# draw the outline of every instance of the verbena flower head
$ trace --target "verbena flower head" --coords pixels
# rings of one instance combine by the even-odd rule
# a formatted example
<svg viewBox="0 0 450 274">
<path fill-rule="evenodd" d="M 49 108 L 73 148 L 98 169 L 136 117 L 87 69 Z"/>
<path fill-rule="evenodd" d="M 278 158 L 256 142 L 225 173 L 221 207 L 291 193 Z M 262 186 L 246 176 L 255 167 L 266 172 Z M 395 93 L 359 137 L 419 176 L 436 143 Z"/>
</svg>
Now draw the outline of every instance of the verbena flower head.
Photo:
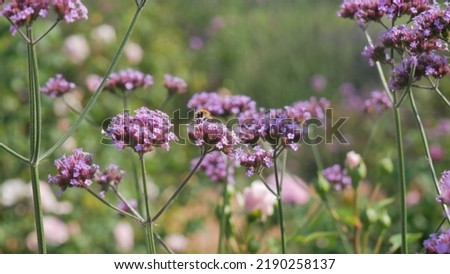
<svg viewBox="0 0 450 274">
<path fill-rule="evenodd" d="M 64 156 L 60 158 L 55 161 L 55 165 L 58 171 L 58 175 L 54 176 L 48 175 L 48 181 L 49 183 L 57 185 L 64 191 L 69 187 L 88 188 L 91 184 L 94 177 L 99 167 L 93 163 L 93 158 L 92 154 L 85 152 L 80 148 L 78 148 L 73 150 L 73 154 L 68 156 Z"/>
<path fill-rule="evenodd" d="M 234 165 L 230 164 L 228 165 L 227 163 L 229 160 L 226 155 L 218 151 L 214 151 L 206 155 L 206 156 L 200 165 L 199 169 L 205 172 L 206 176 L 213 182 L 221 182 L 234 183 Z M 193 166 L 199 161 L 199 157 L 192 160 L 191 166 Z"/>
<path fill-rule="evenodd" d="M 445 9 L 441 10 L 440 4 L 435 1 L 428 10 L 424 11 L 414 18 L 415 24 L 418 28 L 418 29 L 424 33 L 426 37 L 434 37 L 439 38 L 443 37 L 445 40 L 448 36 L 448 31 L 450 27 L 450 9 L 448 3 L 445 3 Z"/>
<path fill-rule="evenodd" d="M 261 172 L 265 167 L 270 168 L 273 166 L 273 153 L 271 150 L 267 151 L 263 149 L 263 148 L 259 146 L 255 146 L 252 150 L 248 147 L 243 148 L 239 148 L 235 150 L 235 157 L 240 163 L 240 165 L 246 167 L 246 175 L 250 177 Z"/>
<path fill-rule="evenodd" d="M 231 154 L 234 146 L 238 143 L 238 139 L 235 133 L 231 130 L 227 128 L 224 124 L 217 120 L 199 119 L 194 119 L 194 121 L 188 125 L 188 135 L 190 140 L 193 141 L 196 146 L 202 147 L 208 150 L 215 150 L 222 151 L 226 154 Z"/>
<path fill-rule="evenodd" d="M 335 190 L 340 191 L 346 188 L 347 187 L 351 186 L 352 182 L 351 178 L 348 175 L 348 173 L 346 169 L 341 167 L 339 164 L 336 164 L 332 166 L 327 168 L 322 171 L 322 174 L 327 181 L 332 185 L 334 186 Z"/>
<path fill-rule="evenodd" d="M 183 79 L 169 74 L 165 74 L 164 77 L 164 86 L 168 89 L 169 93 L 170 94 L 174 94 L 176 93 L 181 94 L 186 92 L 187 88 L 187 84 Z"/>
<path fill-rule="evenodd" d="M 51 97 L 58 97 L 63 95 L 76 87 L 75 83 L 69 82 L 60 74 L 58 74 L 54 77 L 49 79 L 46 84 L 41 90 L 41 92 Z"/>
<path fill-rule="evenodd" d="M 441 194 L 436 197 L 437 201 L 444 204 L 450 205 L 450 170 L 445 170 L 441 175 L 441 177 L 439 183 L 439 188 L 441 192 Z"/>
<path fill-rule="evenodd" d="M 370 98 L 364 101 L 364 111 L 368 113 L 379 113 L 387 109 L 389 109 L 393 106 L 391 101 L 386 93 L 381 91 L 374 91 L 370 93 Z"/>
<path fill-rule="evenodd" d="M 146 74 L 140 71 L 132 69 L 126 69 L 120 71 L 116 73 L 112 73 L 108 81 L 105 86 L 105 89 L 112 91 L 117 91 L 115 90 L 126 92 L 130 92 L 135 90 L 139 88 L 147 88 L 153 86 L 154 82 L 153 83 L 153 78 L 150 74 Z"/>
<path fill-rule="evenodd" d="M 131 147 L 135 152 L 142 153 L 148 152 L 153 150 L 153 147 L 162 147 L 168 150 L 170 149 L 169 143 L 177 139 L 175 135 L 172 131 L 173 124 L 171 122 L 169 116 L 165 113 L 158 110 L 150 110 L 144 106 L 135 111 L 134 117 L 127 112 L 118 114 L 117 116 L 113 117 L 107 129 L 101 133 L 109 137 L 118 149 L 123 149 L 126 147 Z"/>
<path fill-rule="evenodd" d="M 193 95 L 189 101 L 187 106 L 192 109 L 198 110 L 201 109 L 205 109 L 209 111 L 212 115 L 221 116 L 236 115 L 243 112 L 248 111 L 252 111 L 256 110 L 256 102 L 251 99 L 250 97 L 242 95 L 223 95 L 223 96 L 216 92 L 202 92 Z"/>
<path fill-rule="evenodd" d="M 265 135 L 266 128 L 265 117 L 265 111 L 262 107 L 258 110 L 251 110 L 240 113 L 238 117 L 238 124 L 236 128 L 236 132 L 241 143 L 246 144 L 256 144 L 261 137 Z"/>
<path fill-rule="evenodd" d="M 450 229 L 446 231 L 439 234 L 431 234 L 429 238 L 423 242 L 423 244 L 425 248 L 427 253 L 436 254 L 450 254 Z"/>
<path fill-rule="evenodd" d="M 78 20 L 82 20 L 82 19 L 86 20 L 88 17 L 88 10 L 80 0 L 53 0 L 53 4 L 56 12 L 60 18 L 64 20 L 67 23 L 72 23 Z"/>
<path fill-rule="evenodd" d="M 9 19 L 13 24 L 10 28 L 10 33 L 15 34 L 19 28 L 26 25 L 29 26 L 38 18 L 47 16 L 50 4 L 50 0 L 12 0 L 12 1 L 4 5 L 0 13 L 3 16 Z"/>
<path fill-rule="evenodd" d="M 263 220 L 272 215 L 274 211 L 274 205 L 276 201 L 276 198 L 267 188 L 261 181 L 254 181 L 250 186 L 245 188 L 243 192 L 244 201 L 244 205 L 246 209 L 249 213 L 254 213 L 256 212 L 260 214 Z"/>
<path fill-rule="evenodd" d="M 265 127 L 265 132 L 263 136 L 262 135 L 263 139 L 272 145 L 277 145 L 281 143 L 282 145 L 295 151 L 298 149 L 298 144 L 304 132 L 303 124 L 290 117 L 287 111 L 282 109 L 270 109 L 266 114 Z"/>
<path fill-rule="evenodd" d="M 99 184 L 101 185 L 101 191 L 100 193 L 103 197 L 109 188 L 110 186 L 111 185 L 117 185 L 121 182 L 123 177 L 125 173 L 125 171 L 121 169 L 117 166 L 113 164 L 111 164 L 107 169 L 101 172 L 100 171 L 96 173 L 95 177 L 95 181 Z"/>
</svg>

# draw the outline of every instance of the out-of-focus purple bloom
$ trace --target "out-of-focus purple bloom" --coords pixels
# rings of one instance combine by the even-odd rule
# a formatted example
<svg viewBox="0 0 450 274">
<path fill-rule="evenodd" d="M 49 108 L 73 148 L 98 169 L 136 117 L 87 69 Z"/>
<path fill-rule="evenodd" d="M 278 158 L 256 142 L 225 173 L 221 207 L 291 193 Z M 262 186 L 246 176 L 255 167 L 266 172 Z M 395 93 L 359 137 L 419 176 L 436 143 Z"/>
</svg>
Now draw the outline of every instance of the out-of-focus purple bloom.
<svg viewBox="0 0 450 274">
<path fill-rule="evenodd" d="M 127 203 L 120 201 L 117 207 L 119 209 L 123 211 L 128 213 L 132 213 L 132 209 L 129 207 L 131 207 L 136 210 L 138 205 L 136 200 L 132 199 L 128 200 L 127 199 Z"/>
<path fill-rule="evenodd" d="M 334 186 L 335 190 L 340 191 L 350 186 L 352 182 L 350 176 L 349 178 L 348 173 L 346 169 L 341 167 L 339 164 L 336 164 L 332 166 L 327 168 L 322 171 L 322 174 L 327 181 L 332 185 Z"/>
<path fill-rule="evenodd" d="M 450 170 L 445 170 L 441 175 L 441 177 L 439 183 L 439 190 L 442 192 L 436 198 L 437 201 L 444 204 L 450 205 Z"/>
<path fill-rule="evenodd" d="M 239 148 L 235 150 L 235 155 L 236 159 L 240 161 L 240 165 L 246 167 L 246 175 L 250 177 L 261 172 L 265 167 L 270 168 L 273 166 L 273 152 L 264 150 L 261 146 L 255 146 L 252 152 L 249 147 L 245 147 L 245 149 Z"/>
<path fill-rule="evenodd" d="M 80 0 L 54 0 L 53 3 L 56 12 L 59 16 L 61 18 L 67 23 L 72 23 L 78 20 L 83 20 L 81 19 L 87 20 L 88 16 L 88 11 L 86 7 Z"/>
<path fill-rule="evenodd" d="M 73 82 L 68 82 L 61 74 L 57 74 L 54 78 L 50 78 L 47 82 L 45 86 L 41 89 L 41 92 L 53 98 L 61 96 L 73 89 L 77 87 L 76 86 Z"/>
<path fill-rule="evenodd" d="M 389 109 L 393 106 L 391 101 L 386 93 L 381 91 L 372 91 L 370 95 L 370 98 L 365 100 L 364 103 L 364 111 L 368 113 L 379 113 L 387 109 Z"/>
<path fill-rule="evenodd" d="M 196 50 L 201 50 L 204 46 L 204 42 L 202 38 L 198 36 L 192 36 L 189 40 L 189 45 L 191 49 Z"/>
<path fill-rule="evenodd" d="M 58 171 L 58 175 L 54 176 L 48 175 L 48 181 L 49 183 L 57 185 L 64 191 L 69 187 L 88 188 L 91 184 L 94 177 L 99 167 L 93 163 L 93 158 L 92 154 L 85 152 L 80 148 L 73 150 L 73 154 L 69 156 L 64 156 L 60 158 L 55 161 L 55 165 Z"/>
<path fill-rule="evenodd" d="M 423 244 L 426 249 L 427 253 L 432 254 L 450 254 L 450 229 L 446 231 L 439 234 L 431 234 L 429 238 L 423 242 Z"/>
<path fill-rule="evenodd" d="M 310 84 L 311 87 L 314 91 L 319 92 L 323 91 L 327 86 L 327 80 L 325 76 L 321 74 L 316 74 L 311 77 Z"/>
<path fill-rule="evenodd" d="M 206 155 L 206 156 L 200 165 L 199 169 L 204 171 L 209 178 L 212 182 L 221 182 L 234 183 L 234 167 L 232 164 L 228 165 L 227 162 L 228 160 L 226 155 L 218 151 L 214 151 Z M 191 165 L 194 166 L 199 161 L 199 157 L 192 160 Z"/>
<path fill-rule="evenodd" d="M 245 188 L 243 193 L 244 199 L 244 205 L 247 211 L 251 213 L 256 212 L 254 211 L 259 211 L 263 220 L 272 215 L 274 211 L 274 205 L 276 201 L 276 198 L 267 188 L 261 181 L 254 181 L 250 186 Z"/>
<path fill-rule="evenodd" d="M 308 100 L 302 101 L 298 101 L 285 108 L 287 113 L 287 116 L 292 118 L 299 122 L 304 122 L 311 118 L 316 118 L 322 120 L 325 118 L 325 110 L 331 106 L 331 103 L 325 98 L 321 98 L 317 99 L 316 97 L 312 97 Z"/>
<path fill-rule="evenodd" d="M 10 33 L 15 34 L 19 28 L 25 25 L 29 26 L 38 18 L 47 16 L 50 4 L 50 0 L 13 0 L 6 4 L 0 12 L 0 16 L 1 15 L 9 19 L 13 24 L 10 28 Z"/>
<path fill-rule="evenodd" d="M 262 136 L 264 140 L 268 142 L 273 145 L 282 144 L 286 147 L 290 148 L 295 151 L 298 149 L 298 144 L 297 144 L 300 140 L 304 130 L 303 124 L 301 124 L 293 118 L 288 116 L 288 112 L 284 110 L 280 109 L 272 109 L 268 111 L 266 119 L 266 133 Z"/>
<path fill-rule="evenodd" d="M 445 156 L 445 154 L 444 150 L 441 145 L 437 144 L 434 144 L 430 146 L 430 155 L 433 160 L 438 161 L 443 160 Z"/>
<path fill-rule="evenodd" d="M 164 77 L 164 86 L 168 89 L 169 93 L 170 94 L 174 94 L 176 93 L 181 94 L 186 92 L 187 88 L 187 84 L 183 79 L 169 74 L 165 74 Z"/>
<path fill-rule="evenodd" d="M 204 109 L 208 110 L 212 115 L 220 116 L 235 115 L 247 111 L 254 111 L 256 108 L 256 102 L 251 99 L 250 97 L 242 95 L 226 95 L 222 96 L 216 92 L 203 92 L 194 94 L 188 103 L 188 107 L 195 110 Z"/>
<path fill-rule="evenodd" d="M 117 116 L 113 117 L 107 129 L 101 133 L 111 138 L 113 142 L 118 149 L 123 149 L 128 146 L 138 153 L 145 153 L 153 150 L 153 147 L 162 147 L 168 150 L 170 149 L 169 143 L 177 139 L 174 133 L 171 131 L 173 126 L 168 115 L 165 113 L 158 110 L 154 111 L 144 107 L 135 110 L 135 116 L 130 115 L 128 112 L 118 114 Z"/>
<path fill-rule="evenodd" d="M 147 88 L 153 86 L 154 82 L 153 83 L 153 78 L 150 74 L 146 74 L 140 71 L 132 69 L 126 69 L 120 71 L 116 73 L 112 73 L 105 87 L 105 89 L 112 91 L 120 90 L 124 92 L 130 92 L 135 90 L 139 88 Z"/>
<path fill-rule="evenodd" d="M 228 129 L 224 124 L 217 120 L 199 119 L 195 119 L 188 127 L 188 135 L 190 140 L 193 141 L 196 146 L 200 146 L 205 148 L 208 150 L 213 150 L 222 151 L 226 154 L 231 154 L 234 146 L 238 143 L 238 139 L 234 131 Z"/>
<path fill-rule="evenodd" d="M 418 30 L 422 31 L 427 37 L 435 37 L 437 38 L 446 37 L 448 30 L 450 26 L 450 9 L 448 3 L 445 3 L 445 9 L 441 10 L 440 4 L 437 2 L 435 0 L 428 10 L 424 11 L 414 18 L 415 24 L 418 28 Z"/>
<path fill-rule="evenodd" d="M 389 60 L 389 56 L 385 53 L 385 48 L 380 46 L 375 46 L 369 45 L 364 48 L 364 49 L 362 53 L 363 56 L 369 59 L 369 64 L 370 66 L 374 66 L 377 61 L 382 62 L 380 63 L 385 63 Z"/>
</svg>

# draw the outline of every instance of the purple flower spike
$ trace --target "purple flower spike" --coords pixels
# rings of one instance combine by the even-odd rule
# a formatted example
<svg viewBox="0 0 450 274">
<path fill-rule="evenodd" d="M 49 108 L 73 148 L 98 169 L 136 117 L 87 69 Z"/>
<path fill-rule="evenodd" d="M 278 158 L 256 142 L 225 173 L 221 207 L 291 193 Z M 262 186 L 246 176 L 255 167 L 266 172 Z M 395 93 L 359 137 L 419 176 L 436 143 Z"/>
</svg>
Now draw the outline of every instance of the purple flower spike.
<svg viewBox="0 0 450 274">
<path fill-rule="evenodd" d="M 439 234 L 431 234 L 429 238 L 423 242 L 423 244 L 428 254 L 450 254 L 450 229 L 445 232 L 443 232 Z"/>
<path fill-rule="evenodd" d="M 153 147 L 162 147 L 168 150 L 170 149 L 169 142 L 177 140 L 176 135 L 171 131 L 173 126 L 168 115 L 165 113 L 158 110 L 154 111 L 145 107 L 141 107 L 135 111 L 135 116 L 131 116 L 128 112 L 118 114 L 117 116 L 113 117 L 107 129 L 101 133 L 111 138 L 118 149 L 123 149 L 128 146 L 132 148 L 136 152 L 141 153 L 145 153 L 153 150 Z"/>
<path fill-rule="evenodd" d="M 41 89 L 41 92 L 53 98 L 61 96 L 73 89 L 77 87 L 76 86 L 73 82 L 68 82 L 61 74 L 57 74 L 54 78 L 50 78 L 47 82 L 45 86 Z"/>
<path fill-rule="evenodd" d="M 227 167 L 227 156 L 222 153 L 218 151 L 215 151 L 208 154 L 202 162 L 199 169 L 205 172 L 206 176 L 213 182 L 223 182 L 234 183 L 234 168 L 233 164 Z M 192 160 L 192 167 L 198 162 L 199 158 L 195 158 L 197 159 Z"/>
<path fill-rule="evenodd" d="M 107 169 L 101 172 L 97 172 L 95 176 L 95 179 L 97 183 L 101 185 L 101 190 L 99 195 L 104 196 L 111 185 L 118 185 L 122 180 L 123 176 L 126 172 L 118 167 L 118 166 L 111 164 Z"/>
<path fill-rule="evenodd" d="M 72 187 L 87 188 L 91 185 L 93 179 L 99 167 L 93 163 L 93 158 L 92 154 L 85 152 L 80 148 L 73 150 L 73 154 L 69 156 L 64 156 L 60 158 L 55 161 L 55 165 L 57 169 L 59 174 L 55 176 L 48 176 L 48 182 L 52 184 L 58 185 L 64 192 L 68 187 Z"/>
<path fill-rule="evenodd" d="M 364 101 L 364 111 L 368 113 L 379 113 L 387 109 L 391 109 L 393 105 L 388 96 L 385 92 L 378 91 L 374 91 L 372 92 L 371 93 L 370 98 Z"/>
<path fill-rule="evenodd" d="M 234 131 L 228 129 L 224 124 L 217 120 L 199 119 L 195 119 L 188 127 L 188 135 L 191 141 L 193 141 L 196 146 L 200 146 L 205 148 L 208 150 L 215 150 L 224 152 L 226 154 L 231 154 L 234 146 L 238 143 L 238 139 Z"/>
<path fill-rule="evenodd" d="M 42 17 L 46 17 L 48 13 L 50 2 L 49 0 L 14 0 L 6 4 L 0 12 L 0 16 L 1 15 L 9 19 L 14 25 L 10 27 L 10 33 L 15 34 L 19 28 L 25 25 L 30 26 L 37 18 Z"/>
<path fill-rule="evenodd" d="M 222 98 L 218 93 L 214 92 L 202 92 L 200 93 L 194 94 L 187 104 L 188 108 L 197 110 L 201 109 L 205 109 L 209 111 L 212 115 L 218 116 L 224 114 L 225 110 L 224 112 L 222 101 Z"/>
<path fill-rule="evenodd" d="M 168 89 L 169 93 L 170 94 L 174 94 L 176 93 L 181 94 L 186 92 L 187 88 L 187 83 L 181 78 L 173 76 L 169 74 L 165 74 L 164 77 L 164 86 Z"/>
<path fill-rule="evenodd" d="M 339 164 L 336 164 L 323 170 L 322 173 L 325 179 L 338 191 L 340 191 L 347 187 L 351 186 L 352 180 L 351 182 L 351 178 L 348 175 L 347 170 L 342 168 Z"/>
<path fill-rule="evenodd" d="M 271 168 L 273 165 L 273 152 L 265 150 L 259 146 L 255 146 L 252 152 L 247 146 L 245 150 L 241 148 L 236 149 L 235 154 L 236 159 L 240 161 L 240 165 L 246 167 L 246 175 L 250 177 L 261 172 L 264 167 Z"/>
<path fill-rule="evenodd" d="M 83 20 L 81 19 L 87 20 L 88 16 L 88 11 L 87 9 L 80 0 L 54 0 L 54 7 L 57 14 L 67 23 L 72 23 L 78 20 Z"/>
</svg>

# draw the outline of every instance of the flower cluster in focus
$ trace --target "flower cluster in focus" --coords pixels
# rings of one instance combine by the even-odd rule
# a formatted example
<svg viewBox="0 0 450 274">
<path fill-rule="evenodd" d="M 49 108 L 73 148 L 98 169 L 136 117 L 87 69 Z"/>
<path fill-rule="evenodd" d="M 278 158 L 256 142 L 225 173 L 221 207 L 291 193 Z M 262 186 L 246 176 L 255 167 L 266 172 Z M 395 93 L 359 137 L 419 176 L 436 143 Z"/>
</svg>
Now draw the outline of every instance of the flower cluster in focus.
<svg viewBox="0 0 450 274">
<path fill-rule="evenodd" d="M 76 87 L 76 86 L 73 82 L 68 82 L 61 74 L 57 74 L 54 78 L 50 78 L 47 82 L 45 86 L 41 89 L 41 92 L 53 98 L 61 96 L 68 92 Z"/>
<path fill-rule="evenodd" d="M 438 234 L 431 234 L 429 238 L 423 242 L 423 244 L 425 248 L 427 253 L 436 254 L 450 254 L 450 229 L 445 232 Z"/>
</svg>

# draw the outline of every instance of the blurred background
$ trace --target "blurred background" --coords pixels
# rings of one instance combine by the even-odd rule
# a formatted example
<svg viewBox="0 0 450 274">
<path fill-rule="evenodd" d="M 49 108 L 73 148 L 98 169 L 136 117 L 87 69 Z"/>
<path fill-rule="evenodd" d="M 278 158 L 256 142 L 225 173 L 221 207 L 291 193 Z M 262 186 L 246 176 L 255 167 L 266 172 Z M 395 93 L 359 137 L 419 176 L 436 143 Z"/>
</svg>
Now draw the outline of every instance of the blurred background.
<svg viewBox="0 0 450 274">
<path fill-rule="evenodd" d="M 392 112 L 364 113 L 363 107 L 371 92 L 381 88 L 376 71 L 360 54 L 365 44 L 364 35 L 354 22 L 335 16 L 341 1 L 199 0 L 148 1 L 117 69 L 134 68 L 154 76 L 155 85 L 148 89 L 136 91 L 130 98 L 131 110 L 143 106 L 158 108 L 166 98 L 167 93 L 163 85 L 163 74 L 168 73 L 184 78 L 189 86 L 187 93 L 173 98 L 166 111 L 170 113 L 178 109 L 182 115 L 188 115 L 187 102 L 195 92 L 216 90 L 251 96 L 261 108 L 280 107 L 312 97 L 324 97 L 331 101 L 335 117 L 349 117 L 341 129 L 350 144 L 320 144 L 318 148 L 325 166 L 343 162 L 347 151 L 354 150 L 362 155 L 368 168 L 368 178 L 360 190 L 364 210 L 388 198 L 395 198 L 378 212 L 391 220 L 391 224 L 374 224 L 366 234 L 367 252 L 373 252 L 379 235 L 384 234 L 380 249 L 381 253 L 395 252 L 397 240 L 389 237 L 399 232 L 399 216 L 395 137 Z M 54 238 L 48 240 L 50 253 L 145 253 L 143 230 L 139 225 L 118 216 L 81 189 L 70 189 L 56 197 L 57 190 L 46 183 L 47 175 L 56 173 L 52 161 L 78 146 L 94 154 L 94 159 L 103 169 L 113 162 L 127 171 L 121 189 L 127 197 L 133 197 L 133 154 L 130 150 L 119 151 L 113 147 L 100 145 L 102 121 L 122 111 L 122 101 L 115 95 L 105 91 L 88 117 L 94 123 L 86 123 L 48 160 L 42 163 L 40 176 L 46 197 L 46 229 Z M 89 20 L 70 25 L 60 24 L 38 46 L 41 86 L 58 72 L 79 87 L 63 99 L 43 98 L 43 149 L 49 148 L 68 128 L 77 116 L 65 104 L 81 110 L 92 94 L 89 90 L 90 76 L 104 74 L 127 28 L 134 11 L 134 1 L 83 1 L 89 9 Z M 223 186 L 209 181 L 207 177 L 198 173 L 155 228 L 177 252 L 196 253 L 216 252 L 219 224 L 216 214 Z M 301 178 L 306 184 L 307 201 L 300 205 L 286 205 L 288 253 L 340 253 L 344 251 L 329 215 L 314 192 L 313 184 L 318 172 L 311 147 L 304 145 L 296 152 L 290 152 L 287 167 L 289 172 Z M 26 47 L 19 35 L 10 36 L 8 21 L 0 18 L 0 140 L 26 156 L 28 148 L 28 123 Z M 27 253 L 35 251 L 32 201 L 29 196 L 29 175 L 26 166 L 0 151 L 0 253 Z M 443 215 L 435 200 L 435 194 L 414 120 L 405 103 L 403 118 L 407 159 L 408 198 L 409 212 L 408 218 L 412 250 L 420 251 L 421 241 L 435 230 Z M 189 171 L 191 160 L 200 154 L 194 145 L 173 145 L 170 151 L 158 150 L 146 155 L 147 173 L 152 184 L 151 195 L 154 212 L 162 205 Z M 448 109 L 427 90 L 417 94 L 421 111 L 429 135 L 438 174 L 450 166 L 445 149 L 449 144 L 450 123 Z M 249 225 L 237 194 L 232 206 L 237 217 L 235 232 L 245 244 L 231 246 L 229 252 L 279 252 L 277 216 Z M 351 200 L 348 193 L 333 193 L 335 208 L 345 222 L 351 223 Z M 255 179 L 246 177 L 242 169 L 236 173 L 235 194 L 239 193 Z M 52 24 L 50 20 L 41 20 L 35 24 L 36 33 L 42 33 Z M 446 91 L 450 84 L 446 80 L 441 82 L 441 90 Z M 380 29 L 371 28 L 375 38 Z M 107 196 L 114 203 L 119 202 L 112 196 Z"/>
</svg>

